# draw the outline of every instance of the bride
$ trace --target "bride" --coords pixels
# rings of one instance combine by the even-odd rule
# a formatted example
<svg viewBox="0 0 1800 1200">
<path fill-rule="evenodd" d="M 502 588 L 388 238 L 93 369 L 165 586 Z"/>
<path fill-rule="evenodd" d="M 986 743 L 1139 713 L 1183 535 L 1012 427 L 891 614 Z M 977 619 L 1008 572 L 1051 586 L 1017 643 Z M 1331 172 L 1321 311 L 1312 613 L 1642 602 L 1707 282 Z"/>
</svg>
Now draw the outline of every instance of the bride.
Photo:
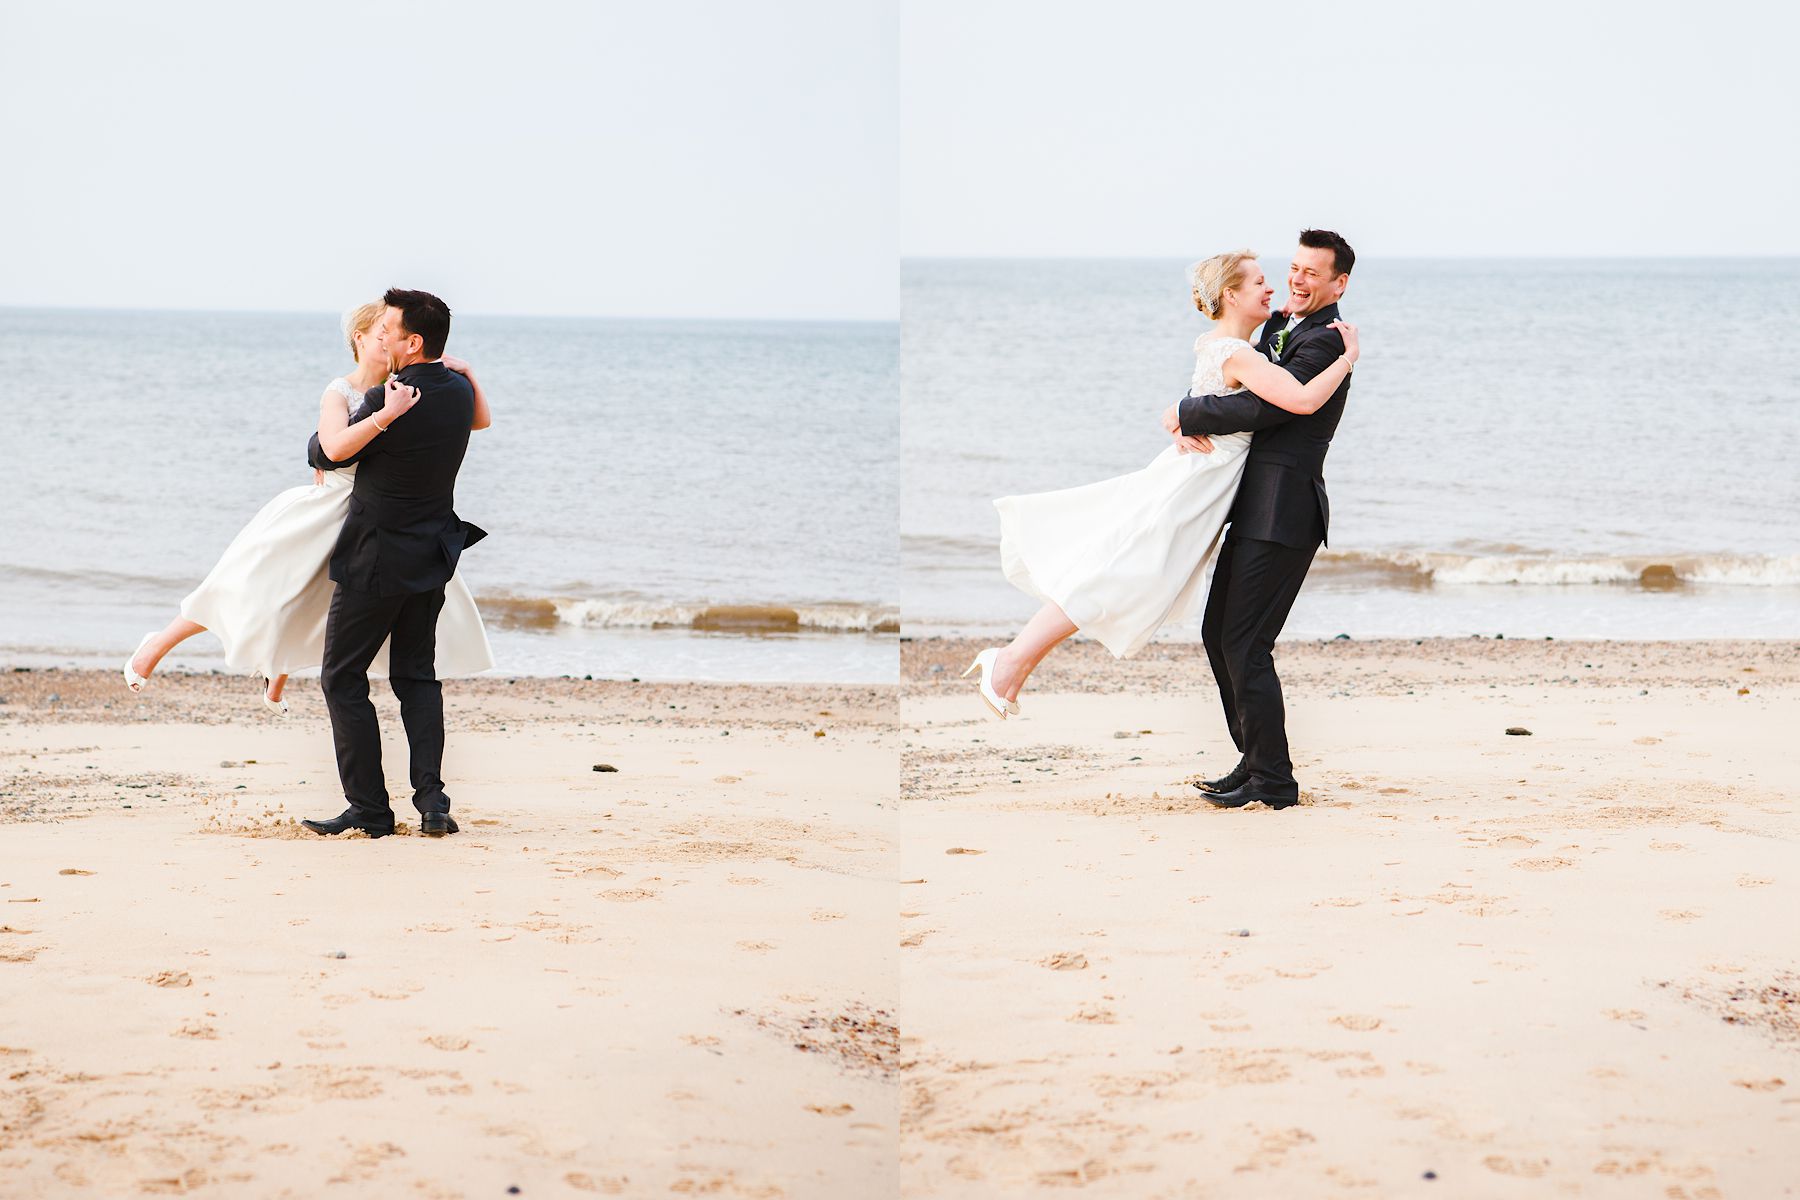
<svg viewBox="0 0 1800 1200">
<path fill-rule="evenodd" d="M 146 634 L 122 670 L 127 688 L 141 693 L 159 662 L 179 643 L 210 628 L 223 642 L 228 666 L 264 675 L 263 705 L 277 714 L 289 711 L 282 693 L 290 672 L 322 663 L 326 621 L 334 586 L 327 574 L 328 561 L 348 510 L 356 468 L 351 465 L 331 472 L 314 471 L 314 484 L 285 490 L 269 501 L 234 538 L 208 576 L 181 603 L 178 615 L 161 630 Z M 334 461 L 351 456 L 403 417 L 418 399 L 418 391 L 387 379 L 389 359 L 379 337 L 385 305 L 378 301 L 360 306 L 344 317 L 344 334 L 357 369 L 330 382 L 321 398 L 318 431 L 322 450 Z M 475 602 L 459 571 L 448 582 L 437 634 L 437 662 L 440 675 L 469 675 L 491 668 L 494 661 Z M 475 400 L 473 429 L 486 429 L 491 423 L 487 400 L 468 363 L 445 354 L 444 365 L 469 377 Z M 383 407 L 356 425 L 348 420 L 367 390 L 387 382 Z M 384 646 L 371 668 L 371 674 L 386 674 L 387 650 Z"/>
<path fill-rule="evenodd" d="M 1241 477 L 1252 434 L 1243 432 L 1172 444 L 1141 471 L 1080 487 L 995 500 L 1002 522 L 1001 561 L 1008 580 L 1043 604 L 1009 645 L 981 650 L 964 675 L 980 670 L 979 691 L 988 710 L 998 718 L 1019 714 L 1018 696 L 1030 674 L 1054 647 L 1080 630 L 1123 659 L 1138 651 L 1164 623 L 1184 619 L 1200 604 L 1205 565 L 1216 551 Z M 1194 305 L 1215 324 L 1197 339 L 1190 395 L 1220 395 L 1247 391 L 1286 411 L 1308 415 L 1324 405 L 1349 373 L 1359 354 L 1356 327 L 1340 321 L 1330 324 L 1343 338 L 1345 353 L 1305 385 L 1257 352 L 1249 338 L 1269 316 L 1272 291 L 1252 251 L 1219 254 L 1188 269 Z"/>
</svg>

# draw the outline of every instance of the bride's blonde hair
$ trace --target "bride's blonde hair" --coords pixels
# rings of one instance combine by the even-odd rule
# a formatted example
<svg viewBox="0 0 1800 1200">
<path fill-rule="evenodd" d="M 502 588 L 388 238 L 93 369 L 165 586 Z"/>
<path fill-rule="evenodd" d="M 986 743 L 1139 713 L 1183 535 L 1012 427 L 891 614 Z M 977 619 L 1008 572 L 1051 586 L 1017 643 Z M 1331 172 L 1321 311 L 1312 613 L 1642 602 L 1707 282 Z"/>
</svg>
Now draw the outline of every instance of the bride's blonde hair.
<svg viewBox="0 0 1800 1200">
<path fill-rule="evenodd" d="M 1189 282 L 1196 308 L 1211 320 L 1216 320 L 1222 315 L 1224 292 L 1241 285 L 1247 275 L 1247 265 L 1258 257 L 1253 250 L 1245 249 L 1216 255 L 1191 265 L 1188 269 Z"/>
<path fill-rule="evenodd" d="M 342 325 L 345 338 L 354 360 L 360 362 L 355 339 L 357 334 L 364 332 L 383 316 L 386 306 L 382 300 L 376 300 L 362 305 L 349 311 L 344 315 Z"/>
</svg>

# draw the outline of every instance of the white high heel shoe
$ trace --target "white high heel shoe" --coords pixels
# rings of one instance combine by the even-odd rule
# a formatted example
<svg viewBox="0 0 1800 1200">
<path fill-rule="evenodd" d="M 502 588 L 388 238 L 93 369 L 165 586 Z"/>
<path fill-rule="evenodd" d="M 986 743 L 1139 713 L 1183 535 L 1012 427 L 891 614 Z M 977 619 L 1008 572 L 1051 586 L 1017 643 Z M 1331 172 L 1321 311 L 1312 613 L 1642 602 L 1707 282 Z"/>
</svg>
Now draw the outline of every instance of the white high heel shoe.
<svg viewBox="0 0 1800 1200">
<path fill-rule="evenodd" d="M 989 678 L 999 652 L 998 648 L 990 648 L 980 652 L 960 677 L 966 677 L 979 669 L 979 692 L 984 703 L 996 717 L 1003 720 L 1009 715 L 1016 715 L 1020 710 L 1016 702 L 1001 697 L 990 685 Z"/>
<path fill-rule="evenodd" d="M 148 642 L 157 636 L 158 631 L 152 631 L 144 636 L 124 663 L 122 671 L 123 678 L 128 690 L 134 693 L 141 693 L 148 685 L 149 681 L 148 677 L 139 676 L 132 670 L 132 665 L 137 655 Z"/>
<path fill-rule="evenodd" d="M 284 697 L 279 700 L 271 700 L 268 694 L 269 679 L 265 677 L 261 697 L 262 706 L 275 715 L 284 716 L 290 712 L 288 701 Z"/>
</svg>

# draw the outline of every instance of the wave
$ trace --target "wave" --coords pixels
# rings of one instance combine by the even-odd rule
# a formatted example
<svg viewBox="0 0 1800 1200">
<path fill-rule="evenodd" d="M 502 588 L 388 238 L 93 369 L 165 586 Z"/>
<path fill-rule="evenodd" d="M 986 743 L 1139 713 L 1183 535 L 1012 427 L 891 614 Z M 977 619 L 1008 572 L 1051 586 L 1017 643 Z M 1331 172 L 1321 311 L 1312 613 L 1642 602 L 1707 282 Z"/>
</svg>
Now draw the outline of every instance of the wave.
<svg viewBox="0 0 1800 1200">
<path fill-rule="evenodd" d="M 1675 590 L 1692 585 L 1759 587 L 1800 587 L 1800 555 L 1559 556 L 1540 554 L 1473 555 L 1419 551 L 1370 552 L 1322 550 L 1314 564 L 1321 577 L 1345 583 L 1360 582 L 1420 590 L 1437 584 L 1561 586 L 1572 585 L 1620 585 L 1652 590 Z"/>
<path fill-rule="evenodd" d="M 899 632 L 899 610 L 891 605 L 844 602 L 801 604 L 729 604 L 660 602 L 635 599 L 606 599 L 567 597 L 526 597 L 499 595 L 476 598 L 482 616 L 496 626 L 548 632 L 560 627 L 673 629 L 750 634 L 810 632 L 835 632 L 873 634 Z"/>
</svg>

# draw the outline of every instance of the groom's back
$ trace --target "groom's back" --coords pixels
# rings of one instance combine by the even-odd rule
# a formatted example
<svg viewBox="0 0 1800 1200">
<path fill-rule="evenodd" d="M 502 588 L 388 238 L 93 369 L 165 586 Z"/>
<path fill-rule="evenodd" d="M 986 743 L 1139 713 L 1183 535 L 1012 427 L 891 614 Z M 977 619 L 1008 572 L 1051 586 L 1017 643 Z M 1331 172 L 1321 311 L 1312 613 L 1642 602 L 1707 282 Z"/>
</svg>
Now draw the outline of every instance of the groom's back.
<svg viewBox="0 0 1800 1200">
<path fill-rule="evenodd" d="M 359 591 L 386 595 L 427 591 L 447 583 L 464 548 L 484 535 L 459 519 L 454 512 L 456 479 L 469 442 L 474 409 L 473 389 L 466 378 L 435 361 L 403 367 L 396 378 L 420 392 L 418 403 L 388 425 L 359 461 L 349 510 L 330 564 L 330 577 L 340 585 Z M 367 404 L 380 406 L 382 388 L 367 393 Z"/>
<path fill-rule="evenodd" d="M 453 511 L 455 482 L 469 442 L 474 410 L 473 389 L 466 378 L 437 362 L 406 366 L 396 378 L 420 391 L 419 401 L 379 435 L 381 452 L 369 456 L 359 464 L 355 492 L 357 499 L 377 508 L 376 519 L 384 526 L 401 526 L 417 520 L 443 516 Z M 379 408 L 382 388 L 371 388 L 365 399 Z"/>
</svg>

